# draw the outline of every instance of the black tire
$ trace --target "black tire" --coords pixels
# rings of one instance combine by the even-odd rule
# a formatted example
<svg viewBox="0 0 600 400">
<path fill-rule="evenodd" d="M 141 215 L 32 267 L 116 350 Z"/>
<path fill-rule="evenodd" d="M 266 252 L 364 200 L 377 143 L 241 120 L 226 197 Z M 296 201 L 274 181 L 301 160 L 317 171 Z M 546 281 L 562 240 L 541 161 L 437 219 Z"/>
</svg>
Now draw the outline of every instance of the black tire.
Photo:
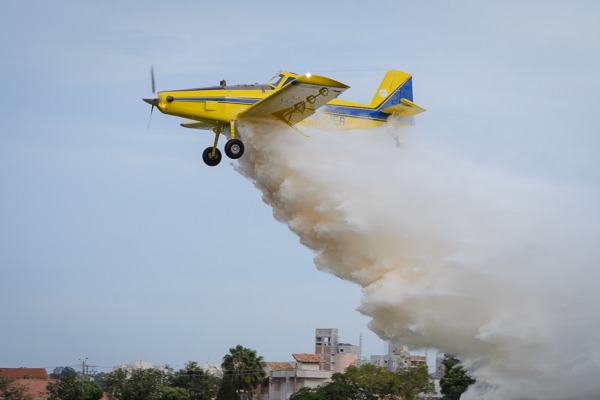
<svg viewBox="0 0 600 400">
<path fill-rule="evenodd" d="M 214 158 L 212 155 L 212 151 L 213 147 L 209 147 L 204 150 L 202 157 L 206 165 L 213 167 L 218 165 L 221 161 L 222 157 L 221 153 L 219 149 L 215 149 L 215 154 Z"/>
<path fill-rule="evenodd" d="M 245 151 L 244 145 L 242 141 L 237 139 L 230 139 L 226 144 L 224 149 L 227 156 L 232 159 L 239 159 L 244 153 L 244 149 Z"/>
</svg>

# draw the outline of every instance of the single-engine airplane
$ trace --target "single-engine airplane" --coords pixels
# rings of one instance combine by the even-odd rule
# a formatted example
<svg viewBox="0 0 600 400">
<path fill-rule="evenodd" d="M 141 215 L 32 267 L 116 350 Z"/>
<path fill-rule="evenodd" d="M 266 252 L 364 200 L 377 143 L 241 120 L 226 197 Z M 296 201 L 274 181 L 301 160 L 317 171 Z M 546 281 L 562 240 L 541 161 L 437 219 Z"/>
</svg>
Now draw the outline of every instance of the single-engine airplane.
<svg viewBox="0 0 600 400">
<path fill-rule="evenodd" d="M 276 120 L 298 130 L 297 125 L 320 126 L 326 125 L 343 129 L 361 129 L 379 126 L 389 121 L 404 117 L 411 117 L 426 110 L 413 103 L 412 76 L 405 72 L 394 70 L 388 71 L 369 105 L 336 98 L 350 86 L 323 76 L 309 74 L 301 75 L 289 72 L 280 72 L 265 84 L 228 85 L 224 79 L 219 86 L 191 89 L 155 92 L 154 70 L 151 69 L 152 91 L 155 97 L 142 99 L 152 105 L 151 114 L 155 106 L 163 113 L 188 119 L 180 125 L 189 128 L 212 130 L 215 136 L 213 145 L 203 151 L 203 161 L 210 166 L 217 166 L 223 157 L 217 147 L 219 138 L 223 135 L 229 138 L 224 147 L 225 154 L 232 159 L 239 159 L 244 154 L 244 146 L 236 129 L 238 121 Z"/>
</svg>

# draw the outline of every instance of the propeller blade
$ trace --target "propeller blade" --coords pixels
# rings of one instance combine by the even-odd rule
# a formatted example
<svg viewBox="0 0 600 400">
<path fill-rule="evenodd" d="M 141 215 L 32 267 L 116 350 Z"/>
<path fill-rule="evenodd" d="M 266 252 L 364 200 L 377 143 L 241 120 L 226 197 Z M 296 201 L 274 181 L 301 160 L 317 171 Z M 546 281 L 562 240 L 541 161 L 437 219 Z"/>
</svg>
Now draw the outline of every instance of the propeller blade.
<svg viewBox="0 0 600 400">
<path fill-rule="evenodd" d="M 152 104 L 151 111 L 148 121 L 147 126 L 147 131 L 149 131 L 150 124 L 153 112 L 155 106 L 156 105 Z"/>
<path fill-rule="evenodd" d="M 155 94 L 156 92 L 155 78 L 154 71 L 154 67 L 152 64 L 151 69 L 151 83 L 152 93 Z"/>
<path fill-rule="evenodd" d="M 143 101 L 149 104 L 151 104 L 151 112 L 148 120 L 147 127 L 147 131 L 149 131 L 150 124 L 153 113 L 154 108 L 159 105 L 158 104 L 159 100 L 156 96 L 152 98 L 143 98 Z M 155 96 L 156 94 L 156 86 L 155 81 L 154 66 L 152 65 L 150 70 L 151 80 L 151 86 L 152 92 Z"/>
</svg>

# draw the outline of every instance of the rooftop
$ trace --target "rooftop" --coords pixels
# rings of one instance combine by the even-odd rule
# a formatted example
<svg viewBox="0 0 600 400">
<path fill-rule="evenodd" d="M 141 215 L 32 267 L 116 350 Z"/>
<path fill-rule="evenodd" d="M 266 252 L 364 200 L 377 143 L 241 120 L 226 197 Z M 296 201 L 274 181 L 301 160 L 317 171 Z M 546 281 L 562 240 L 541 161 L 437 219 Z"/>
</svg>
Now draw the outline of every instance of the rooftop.
<svg viewBox="0 0 600 400">
<path fill-rule="evenodd" d="M 274 371 L 277 370 L 288 370 L 293 368 L 289 362 L 267 362 L 267 366 L 272 370 Z"/>
<path fill-rule="evenodd" d="M 317 354 L 297 353 L 293 353 L 292 355 L 295 360 L 299 362 L 308 363 L 325 363 L 325 360 L 321 355 Z"/>
<path fill-rule="evenodd" d="M 7 378 L 12 379 L 44 379 L 48 381 L 49 377 L 45 368 L 0 368 L 0 374 Z"/>
</svg>

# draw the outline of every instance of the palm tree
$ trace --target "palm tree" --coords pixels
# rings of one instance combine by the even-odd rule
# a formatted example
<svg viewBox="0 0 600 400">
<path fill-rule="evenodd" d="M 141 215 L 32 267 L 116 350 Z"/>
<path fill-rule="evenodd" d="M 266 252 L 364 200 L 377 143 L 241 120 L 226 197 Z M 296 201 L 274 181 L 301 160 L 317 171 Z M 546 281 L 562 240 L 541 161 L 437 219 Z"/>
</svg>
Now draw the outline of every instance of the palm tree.
<svg viewBox="0 0 600 400">
<path fill-rule="evenodd" d="M 230 348 L 229 353 L 223 357 L 223 361 L 221 365 L 225 376 L 229 377 L 236 390 L 247 392 L 252 396 L 254 388 L 260 385 L 266 376 L 265 367 L 265 363 L 262 356 L 257 356 L 257 351 L 238 345 L 234 348 Z"/>
</svg>

